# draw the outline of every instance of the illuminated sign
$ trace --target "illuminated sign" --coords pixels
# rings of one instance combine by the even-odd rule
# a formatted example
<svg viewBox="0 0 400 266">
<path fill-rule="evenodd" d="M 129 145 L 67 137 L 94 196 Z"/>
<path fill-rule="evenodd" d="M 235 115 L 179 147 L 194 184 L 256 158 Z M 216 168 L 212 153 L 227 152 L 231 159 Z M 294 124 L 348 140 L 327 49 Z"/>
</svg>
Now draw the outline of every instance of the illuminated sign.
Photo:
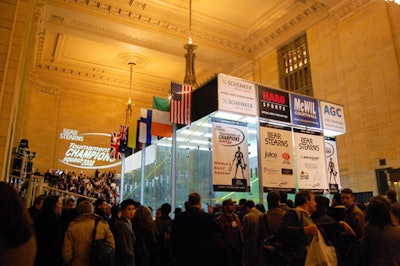
<svg viewBox="0 0 400 266">
<path fill-rule="evenodd" d="M 61 140 L 60 147 L 63 152 L 63 158 L 58 160 L 62 163 L 71 167 L 83 169 L 102 169 L 115 167 L 121 164 L 121 162 L 115 159 L 110 157 L 110 146 L 104 145 L 104 146 L 100 143 L 109 144 L 111 135 L 108 133 L 83 133 L 79 134 L 77 130 L 64 128 L 62 132 L 60 133 L 59 138 Z"/>
</svg>

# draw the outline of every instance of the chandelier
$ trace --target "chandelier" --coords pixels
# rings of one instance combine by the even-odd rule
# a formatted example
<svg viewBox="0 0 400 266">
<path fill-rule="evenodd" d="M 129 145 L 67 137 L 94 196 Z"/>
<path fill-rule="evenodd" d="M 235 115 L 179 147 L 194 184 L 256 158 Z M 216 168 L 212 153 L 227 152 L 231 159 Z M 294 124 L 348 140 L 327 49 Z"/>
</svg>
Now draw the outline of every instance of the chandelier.
<svg viewBox="0 0 400 266">
<path fill-rule="evenodd" d="M 184 83 L 192 86 L 197 87 L 197 83 L 195 73 L 195 69 L 194 65 L 195 61 L 195 55 L 194 51 L 197 47 L 197 45 L 193 44 L 192 35 L 192 22 L 191 18 L 192 8 L 192 0 L 189 0 L 189 32 L 188 41 L 189 42 L 184 45 L 184 49 L 187 51 L 185 55 L 186 62 Z"/>
</svg>

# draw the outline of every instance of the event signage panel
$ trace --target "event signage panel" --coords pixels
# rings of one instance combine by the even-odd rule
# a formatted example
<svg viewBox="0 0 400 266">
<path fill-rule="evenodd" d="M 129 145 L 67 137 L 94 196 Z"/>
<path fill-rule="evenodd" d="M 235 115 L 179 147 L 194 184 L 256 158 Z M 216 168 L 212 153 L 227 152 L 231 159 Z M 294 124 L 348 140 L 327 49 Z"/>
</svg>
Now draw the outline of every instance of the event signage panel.
<svg viewBox="0 0 400 266">
<path fill-rule="evenodd" d="M 79 133 L 78 130 L 65 128 L 59 135 L 60 142 L 59 146 L 64 155 L 62 159 L 58 159 L 58 161 L 68 166 L 83 169 L 102 169 L 115 167 L 121 164 L 121 161 L 110 157 L 110 146 L 99 145 L 101 144 L 99 143 L 110 144 L 110 133 Z"/>
<path fill-rule="evenodd" d="M 291 93 L 290 96 L 291 100 L 290 103 L 292 118 L 292 123 L 296 125 L 300 125 L 308 127 L 321 128 L 319 107 L 318 100 L 313 98 L 301 95 Z"/>
<path fill-rule="evenodd" d="M 297 129 L 293 128 L 296 158 L 296 169 L 299 189 L 310 189 L 317 193 L 325 193 L 328 189 L 328 184 L 325 158 L 324 139 L 322 133 Z"/>
<path fill-rule="evenodd" d="M 321 117 L 324 132 L 331 132 L 330 136 L 331 135 L 337 135 L 346 133 L 346 128 L 344 114 L 343 106 L 331 103 L 324 101 L 320 101 Z"/>
<path fill-rule="evenodd" d="M 218 78 L 218 110 L 244 114 L 244 115 L 257 116 L 256 88 L 256 84 L 237 78 L 219 73 Z"/>
<path fill-rule="evenodd" d="M 325 154 L 327 170 L 327 176 L 329 184 L 329 189 L 331 194 L 334 193 L 338 193 L 341 188 L 341 182 L 339 170 L 339 166 L 337 148 L 336 142 L 335 138 L 325 137 Z"/>
<path fill-rule="evenodd" d="M 291 119 L 290 116 L 289 93 L 287 92 L 265 87 L 258 85 L 259 113 L 259 117 L 278 121 L 282 121 L 290 124 Z"/>
<path fill-rule="evenodd" d="M 273 190 L 285 191 L 289 193 L 295 193 L 296 183 L 296 177 L 294 171 L 294 157 L 292 131 L 291 127 L 283 127 L 275 126 L 263 123 L 260 123 L 259 131 L 260 137 L 260 151 L 259 158 L 264 193 Z"/>
<path fill-rule="evenodd" d="M 212 120 L 212 161 L 213 187 L 214 191 L 237 191 L 246 192 L 250 191 L 250 178 L 249 167 L 247 123 L 222 119 L 213 117 Z"/>
</svg>

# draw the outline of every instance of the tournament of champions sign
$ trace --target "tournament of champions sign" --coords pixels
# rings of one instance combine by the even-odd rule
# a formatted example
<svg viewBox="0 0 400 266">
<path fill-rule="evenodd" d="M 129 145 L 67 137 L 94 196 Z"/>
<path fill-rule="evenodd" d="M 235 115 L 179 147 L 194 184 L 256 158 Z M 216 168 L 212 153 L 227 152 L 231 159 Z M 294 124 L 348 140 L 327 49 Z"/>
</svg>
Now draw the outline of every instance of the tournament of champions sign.
<svg viewBox="0 0 400 266">
<path fill-rule="evenodd" d="M 250 192 L 250 187 L 249 158 L 248 154 L 247 123 L 216 118 L 212 117 L 212 161 L 213 183 L 213 191 L 227 191 Z"/>
<path fill-rule="evenodd" d="M 65 128 L 59 135 L 60 142 L 59 143 L 62 159 L 58 159 L 59 162 L 68 166 L 83 169 L 103 169 L 115 167 L 121 164 L 120 160 L 115 159 L 110 157 L 109 153 L 110 147 L 108 146 L 100 146 L 100 143 L 109 143 L 110 135 L 109 133 L 79 133 L 78 130 Z"/>
<path fill-rule="evenodd" d="M 289 127 L 282 127 L 270 125 L 261 122 L 259 130 L 260 136 L 260 152 L 259 157 L 261 172 L 263 187 L 264 192 L 275 190 L 276 191 L 285 191 L 289 193 L 295 193 L 296 183 L 296 178 L 294 174 L 294 163 L 292 133 L 292 129 Z"/>
<path fill-rule="evenodd" d="M 296 169 L 298 180 L 298 187 L 300 190 L 305 189 L 309 189 L 317 193 L 325 193 L 328 189 L 328 183 L 325 159 L 324 138 L 321 133 L 297 129 L 294 129 L 294 137 L 296 157 Z"/>
</svg>

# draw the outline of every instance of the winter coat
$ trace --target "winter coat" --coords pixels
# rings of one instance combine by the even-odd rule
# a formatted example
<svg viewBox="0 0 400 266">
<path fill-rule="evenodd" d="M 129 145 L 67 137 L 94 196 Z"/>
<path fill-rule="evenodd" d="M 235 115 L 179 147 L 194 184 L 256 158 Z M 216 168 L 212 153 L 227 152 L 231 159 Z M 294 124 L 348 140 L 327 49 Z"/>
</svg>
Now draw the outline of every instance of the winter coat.
<svg viewBox="0 0 400 266">
<path fill-rule="evenodd" d="M 115 249 L 115 243 L 113 235 L 109 227 L 108 223 L 101 219 L 101 217 L 95 214 L 91 213 L 86 213 L 78 216 L 74 221 L 70 223 L 65 234 L 62 251 L 62 255 L 65 261 L 75 266 L 84 266 L 89 265 L 91 243 L 92 241 L 92 235 L 96 219 L 100 219 L 97 228 L 95 240 L 104 239 Z"/>
</svg>

